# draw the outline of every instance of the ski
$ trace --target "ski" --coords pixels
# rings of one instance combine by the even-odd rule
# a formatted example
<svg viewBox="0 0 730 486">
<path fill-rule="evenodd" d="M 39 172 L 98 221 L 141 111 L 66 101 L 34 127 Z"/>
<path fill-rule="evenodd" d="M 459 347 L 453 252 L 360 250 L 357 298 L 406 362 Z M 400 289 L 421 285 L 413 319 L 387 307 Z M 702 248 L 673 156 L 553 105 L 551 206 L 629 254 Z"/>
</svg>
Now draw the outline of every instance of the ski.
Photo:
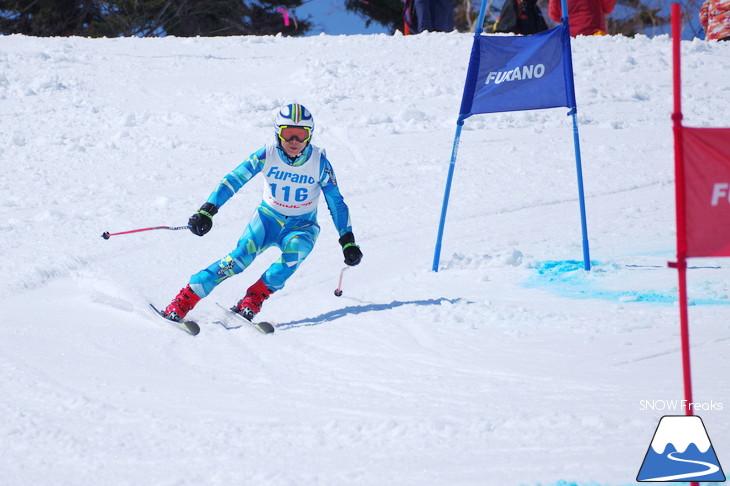
<svg viewBox="0 0 730 486">
<path fill-rule="evenodd" d="M 157 316 L 163 319 L 167 322 L 174 325 L 178 328 L 183 330 L 191 335 L 196 336 L 200 331 L 199 325 L 195 322 L 190 320 L 182 319 L 179 321 L 174 321 L 165 317 L 164 313 L 158 309 L 152 304 L 150 302 L 150 306 L 153 310 Z"/>
<path fill-rule="evenodd" d="M 245 324 L 251 326 L 263 334 L 269 334 L 275 331 L 273 324 L 263 321 L 256 322 L 254 321 L 250 321 L 243 316 L 225 307 L 219 303 L 215 304 L 225 311 L 227 316 L 235 316 L 233 317 L 242 323 L 237 326 L 230 326 L 227 322 L 219 321 L 215 322 L 227 329 L 236 329 L 241 327 Z"/>
</svg>

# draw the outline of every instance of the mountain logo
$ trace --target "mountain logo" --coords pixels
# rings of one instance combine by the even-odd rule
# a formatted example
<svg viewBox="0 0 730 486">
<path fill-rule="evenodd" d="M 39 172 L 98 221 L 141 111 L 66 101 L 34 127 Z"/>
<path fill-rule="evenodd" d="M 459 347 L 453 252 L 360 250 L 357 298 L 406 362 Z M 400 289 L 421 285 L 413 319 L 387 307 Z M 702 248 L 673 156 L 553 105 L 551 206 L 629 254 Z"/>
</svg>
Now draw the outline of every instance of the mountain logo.
<svg viewBox="0 0 730 486">
<path fill-rule="evenodd" d="M 713 482 L 724 482 L 726 478 L 720 465 L 703 423 L 699 416 L 664 416 L 660 420 L 641 467 L 636 479 L 640 482 L 688 482 L 692 481 Z"/>
</svg>

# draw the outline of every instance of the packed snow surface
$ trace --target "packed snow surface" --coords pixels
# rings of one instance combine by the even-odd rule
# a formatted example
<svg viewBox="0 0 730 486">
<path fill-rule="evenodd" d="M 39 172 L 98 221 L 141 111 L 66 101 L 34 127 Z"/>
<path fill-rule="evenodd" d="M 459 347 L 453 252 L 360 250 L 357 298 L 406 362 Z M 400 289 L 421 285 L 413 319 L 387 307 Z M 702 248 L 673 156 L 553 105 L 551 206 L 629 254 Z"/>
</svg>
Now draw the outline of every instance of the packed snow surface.
<svg viewBox="0 0 730 486">
<path fill-rule="evenodd" d="M 111 39 L 0 37 L 0 276 L 0 482 L 4 485 L 480 485 L 632 485 L 661 415 L 681 415 L 682 383 L 676 272 L 665 265 L 675 258 L 671 40 L 667 37 L 580 37 L 572 43 L 592 270 L 584 272 L 571 119 L 565 108 L 474 116 L 466 121 L 460 143 L 439 271 L 430 270 L 472 35 L 355 36 Z M 304 103 L 316 117 L 314 143 L 327 149 L 364 255 L 362 264 L 343 273 L 343 297 L 333 295 L 344 261 L 327 209 L 320 207 L 321 234 L 314 251 L 286 286 L 267 301 L 259 317 L 276 323 L 276 333 L 266 336 L 246 327 L 230 331 L 214 323 L 223 316 L 216 304 L 233 305 L 279 253 L 270 249 L 243 274 L 222 284 L 190 314 L 203 330 L 193 338 L 151 314 L 148 303 L 165 306 L 194 273 L 232 251 L 262 194 L 261 176 L 246 186 L 215 216 L 213 230 L 202 239 L 184 231 L 157 230 L 102 239 L 100 234 L 163 225 L 184 226 L 225 174 L 272 138 L 271 112 L 290 101 Z M 690 261 L 689 288 L 694 400 L 721 462 L 730 462 L 730 354 L 730 263 L 722 259 Z M 690 126 L 730 127 L 730 43 L 682 42 L 684 124 Z"/>
</svg>

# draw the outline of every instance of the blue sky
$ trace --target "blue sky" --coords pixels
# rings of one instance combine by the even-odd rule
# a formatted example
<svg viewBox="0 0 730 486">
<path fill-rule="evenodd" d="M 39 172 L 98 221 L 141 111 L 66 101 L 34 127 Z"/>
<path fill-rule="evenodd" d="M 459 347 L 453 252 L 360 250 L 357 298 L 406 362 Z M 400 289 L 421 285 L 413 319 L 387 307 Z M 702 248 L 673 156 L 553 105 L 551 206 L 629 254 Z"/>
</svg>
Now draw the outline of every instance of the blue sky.
<svg viewBox="0 0 730 486">
<path fill-rule="evenodd" d="M 365 21 L 361 18 L 345 8 L 343 0 L 311 0 L 300 7 L 296 9 L 296 15 L 303 18 L 311 14 L 313 26 L 308 35 L 316 35 L 323 33 L 332 35 L 349 34 L 366 34 L 385 33 L 390 34 L 391 32 L 379 24 L 373 22 L 369 27 L 365 27 Z"/>
</svg>

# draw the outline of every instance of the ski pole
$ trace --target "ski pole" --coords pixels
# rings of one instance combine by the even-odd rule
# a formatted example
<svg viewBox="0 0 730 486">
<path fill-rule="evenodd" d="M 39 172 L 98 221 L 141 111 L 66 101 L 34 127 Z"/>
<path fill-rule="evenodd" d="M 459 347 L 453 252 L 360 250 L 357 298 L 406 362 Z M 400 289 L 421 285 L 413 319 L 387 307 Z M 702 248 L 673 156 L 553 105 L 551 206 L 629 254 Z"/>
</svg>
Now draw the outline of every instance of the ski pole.
<svg viewBox="0 0 730 486">
<path fill-rule="evenodd" d="M 343 267 L 340 273 L 338 287 L 334 292 L 335 296 L 342 296 L 342 285 L 343 275 L 345 271 L 346 270 L 351 267 L 347 266 L 344 266 L 346 267 Z"/>
<path fill-rule="evenodd" d="M 104 239 L 108 240 L 111 236 L 127 234 L 141 232 L 146 231 L 163 229 L 172 230 L 178 230 L 189 229 L 188 225 L 184 226 L 179 226 L 175 227 L 165 226 L 160 226 L 138 229 L 128 231 L 113 233 L 105 232 L 101 235 Z"/>
</svg>

